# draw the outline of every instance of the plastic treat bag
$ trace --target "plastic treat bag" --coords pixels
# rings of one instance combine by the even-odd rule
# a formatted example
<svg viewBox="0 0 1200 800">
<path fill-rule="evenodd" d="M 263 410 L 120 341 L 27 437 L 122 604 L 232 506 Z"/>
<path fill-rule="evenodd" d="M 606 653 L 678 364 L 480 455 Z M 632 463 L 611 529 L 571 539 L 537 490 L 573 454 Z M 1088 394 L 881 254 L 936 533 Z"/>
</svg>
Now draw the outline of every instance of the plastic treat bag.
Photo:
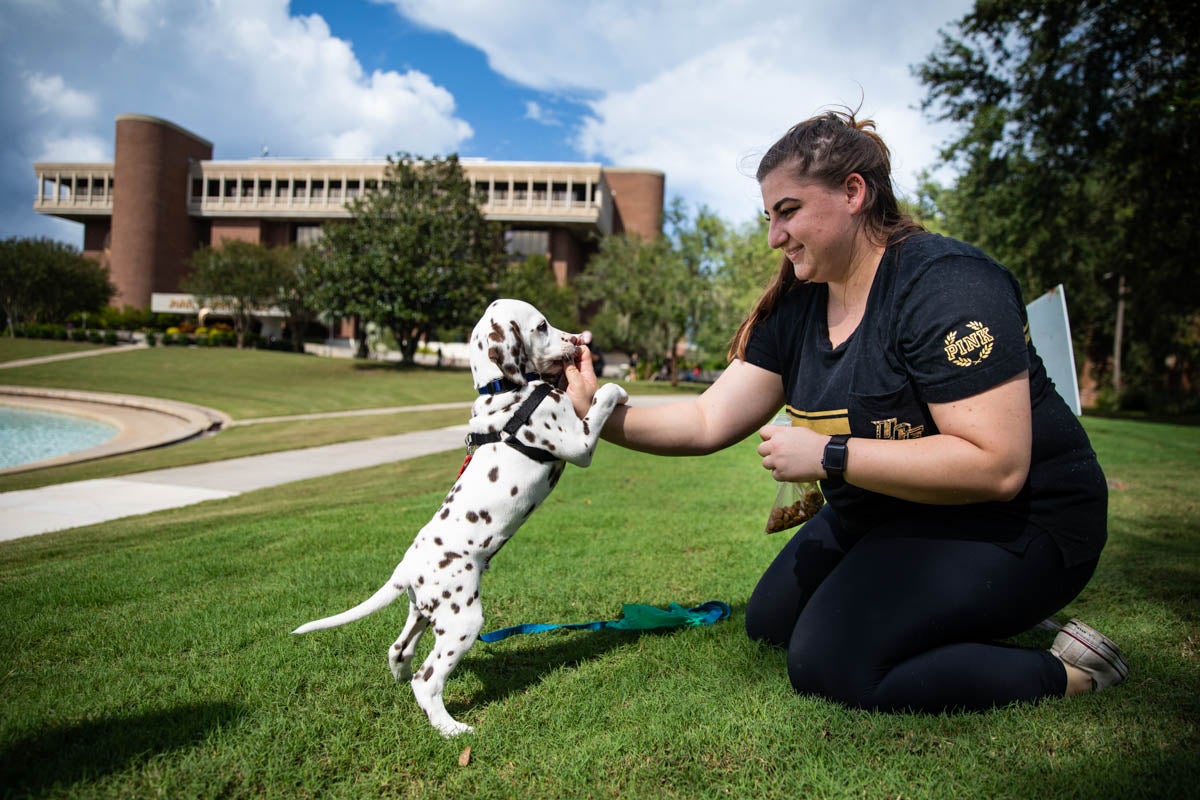
<svg viewBox="0 0 1200 800">
<path fill-rule="evenodd" d="M 817 482 L 804 482 L 800 483 L 780 482 L 775 502 L 770 511 L 764 532 L 769 534 L 785 530 L 799 525 L 814 516 L 824 504 L 824 499 Z"/>
<path fill-rule="evenodd" d="M 775 501 L 770 511 L 765 528 L 767 534 L 775 533 L 800 525 L 815 515 L 824 504 L 824 498 L 816 481 L 795 483 L 791 482 L 779 482 Z M 772 424 L 791 426 L 790 419 L 784 411 L 773 420 Z"/>
</svg>

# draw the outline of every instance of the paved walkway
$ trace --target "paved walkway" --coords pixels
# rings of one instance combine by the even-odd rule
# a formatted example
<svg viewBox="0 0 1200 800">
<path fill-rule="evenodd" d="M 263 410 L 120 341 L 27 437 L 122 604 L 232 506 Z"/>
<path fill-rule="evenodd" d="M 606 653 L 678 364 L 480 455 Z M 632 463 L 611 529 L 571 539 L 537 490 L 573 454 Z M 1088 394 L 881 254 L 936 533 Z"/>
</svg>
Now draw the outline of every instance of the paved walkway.
<svg viewBox="0 0 1200 800">
<path fill-rule="evenodd" d="M 0 369 L 7 369 L 73 359 L 107 355 L 126 352 L 132 352 L 148 348 L 144 342 L 113 347 L 109 346 L 92 349 L 60 353 L 52 355 L 0 362 Z"/>
<path fill-rule="evenodd" d="M 113 520 L 232 496 L 249 491 L 464 447 L 465 424 L 446 428 L 239 458 L 230 460 L 137 473 L 116 478 L 88 480 L 0 494 L 0 541 Z"/>
</svg>

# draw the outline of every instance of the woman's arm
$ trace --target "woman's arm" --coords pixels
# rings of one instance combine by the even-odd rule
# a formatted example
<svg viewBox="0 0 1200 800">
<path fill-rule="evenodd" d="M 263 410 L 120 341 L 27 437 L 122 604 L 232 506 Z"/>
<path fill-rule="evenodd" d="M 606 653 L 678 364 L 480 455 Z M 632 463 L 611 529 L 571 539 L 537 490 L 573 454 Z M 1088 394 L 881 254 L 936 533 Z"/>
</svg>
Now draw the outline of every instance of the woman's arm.
<svg viewBox="0 0 1200 800">
<path fill-rule="evenodd" d="M 1027 477 L 1031 459 L 1032 429 L 1028 373 L 1023 373 L 988 390 L 963 400 L 928 406 L 940 433 L 922 438 L 900 441 L 853 438 L 849 441 L 845 481 L 862 488 L 912 501 L 935 504 L 956 504 L 1011 499 L 1021 490 Z M 760 432 L 764 440 L 759 449 L 764 465 L 779 480 L 802 481 L 827 477 L 820 463 L 828 437 L 805 429 L 765 426 Z"/>
<path fill-rule="evenodd" d="M 662 455 L 698 455 L 713 452 L 733 444 L 751 434 L 782 407 L 784 401 L 782 382 L 779 375 L 735 359 L 712 386 L 696 398 L 660 406 L 646 407 L 617 406 L 601 434 L 607 440 L 635 450 Z M 576 367 L 567 368 L 568 394 L 575 402 L 577 410 L 588 408 L 597 385 L 587 357 Z"/>
</svg>

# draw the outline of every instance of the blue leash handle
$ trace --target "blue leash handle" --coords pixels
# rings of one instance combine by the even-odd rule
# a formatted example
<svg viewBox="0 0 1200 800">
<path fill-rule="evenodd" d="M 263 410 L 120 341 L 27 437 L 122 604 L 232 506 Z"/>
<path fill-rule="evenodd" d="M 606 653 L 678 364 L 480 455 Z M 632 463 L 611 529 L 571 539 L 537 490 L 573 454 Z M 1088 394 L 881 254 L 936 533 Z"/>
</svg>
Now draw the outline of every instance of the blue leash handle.
<svg viewBox="0 0 1200 800">
<path fill-rule="evenodd" d="M 618 620 L 555 624 L 549 623 L 530 623 L 518 625 L 481 634 L 478 639 L 487 643 L 499 641 L 514 635 L 539 633 L 556 629 L 579 630 L 598 630 L 605 629 L 638 630 L 686 626 L 691 627 L 708 626 L 731 615 L 731 607 L 722 601 L 712 600 L 686 610 L 672 602 L 667 610 L 638 604 L 624 604 L 624 617 Z M 630 620 L 631 616 L 639 618 Z"/>
</svg>

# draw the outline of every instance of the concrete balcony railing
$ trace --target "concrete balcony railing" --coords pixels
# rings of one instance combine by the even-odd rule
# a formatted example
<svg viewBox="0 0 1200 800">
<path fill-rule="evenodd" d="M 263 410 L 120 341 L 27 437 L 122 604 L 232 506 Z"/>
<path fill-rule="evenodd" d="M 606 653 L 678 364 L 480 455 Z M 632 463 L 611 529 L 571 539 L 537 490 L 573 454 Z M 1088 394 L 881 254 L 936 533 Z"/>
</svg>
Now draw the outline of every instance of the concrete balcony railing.
<svg viewBox="0 0 1200 800">
<path fill-rule="evenodd" d="M 69 217 L 112 215 L 113 163 L 36 163 L 34 167 L 37 180 L 34 210 L 40 213 Z"/>
<path fill-rule="evenodd" d="M 386 162 L 284 161 L 203 162 L 193 167 L 189 197 L 189 212 L 197 216 L 220 217 L 348 218 L 351 214 L 345 205 L 386 180 Z M 472 183 L 484 214 L 492 220 L 508 222 L 548 222 L 585 225 L 607 235 L 612 229 L 612 195 L 598 164 L 530 164 L 465 160 L 462 164 L 467 178 Z"/>
<path fill-rule="evenodd" d="M 386 161 L 277 161 L 265 159 L 241 161 L 206 161 L 193 163 L 188 175 L 187 210 L 191 216 L 293 219 L 331 219 L 351 217 L 347 204 L 385 181 Z M 466 177 L 471 182 L 485 217 L 499 222 L 557 223 L 583 226 L 605 235 L 613 231 L 613 202 L 611 190 L 598 164 L 499 162 L 466 159 L 462 163 Z M 38 163 L 34 211 L 68 218 L 112 214 L 113 164 Z"/>
<path fill-rule="evenodd" d="M 349 218 L 347 204 L 383 182 L 386 177 L 386 162 L 286 161 L 265 160 L 234 162 L 201 162 L 192 168 L 188 210 L 192 215 L 210 217 Z M 480 208 L 489 219 L 506 222 L 548 222 L 584 225 L 604 234 L 612 233 L 612 195 L 599 165 L 518 163 L 465 160 L 461 164 L 480 201 Z"/>
</svg>

